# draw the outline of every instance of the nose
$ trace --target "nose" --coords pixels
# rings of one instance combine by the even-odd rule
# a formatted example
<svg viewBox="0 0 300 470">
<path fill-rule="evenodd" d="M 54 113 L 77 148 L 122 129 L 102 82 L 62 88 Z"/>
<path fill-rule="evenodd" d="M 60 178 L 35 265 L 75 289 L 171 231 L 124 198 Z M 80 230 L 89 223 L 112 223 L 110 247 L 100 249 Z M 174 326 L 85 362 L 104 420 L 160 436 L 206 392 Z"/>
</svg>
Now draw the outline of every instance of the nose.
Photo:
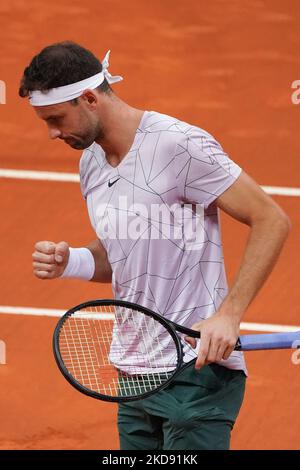
<svg viewBox="0 0 300 470">
<path fill-rule="evenodd" d="M 50 139 L 54 139 L 58 138 L 61 134 L 61 132 L 57 129 L 53 128 L 49 128 L 49 135 Z"/>
</svg>

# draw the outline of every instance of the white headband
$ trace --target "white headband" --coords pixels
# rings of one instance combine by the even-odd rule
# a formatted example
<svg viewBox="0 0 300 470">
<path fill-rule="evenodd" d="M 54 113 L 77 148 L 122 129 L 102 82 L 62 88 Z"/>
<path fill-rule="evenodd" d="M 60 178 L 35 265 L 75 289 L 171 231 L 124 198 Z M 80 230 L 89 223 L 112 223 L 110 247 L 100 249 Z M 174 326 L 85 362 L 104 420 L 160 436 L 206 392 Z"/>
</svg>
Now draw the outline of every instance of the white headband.
<svg viewBox="0 0 300 470">
<path fill-rule="evenodd" d="M 44 92 L 36 90 L 29 93 L 29 101 L 32 106 L 43 106 L 60 103 L 72 100 L 80 96 L 84 90 L 97 88 L 106 79 L 109 84 L 115 83 L 124 79 L 120 76 L 112 76 L 108 71 L 110 50 L 108 51 L 102 63 L 102 72 L 81 81 L 64 86 L 50 89 Z"/>
</svg>

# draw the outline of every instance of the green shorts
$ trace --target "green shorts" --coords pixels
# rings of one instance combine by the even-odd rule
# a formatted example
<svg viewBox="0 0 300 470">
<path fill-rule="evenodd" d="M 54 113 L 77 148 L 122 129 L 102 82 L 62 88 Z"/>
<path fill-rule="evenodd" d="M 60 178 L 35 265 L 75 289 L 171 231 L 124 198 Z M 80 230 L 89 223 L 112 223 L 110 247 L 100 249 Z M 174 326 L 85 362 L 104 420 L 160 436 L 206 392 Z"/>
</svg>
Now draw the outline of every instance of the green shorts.
<svg viewBox="0 0 300 470">
<path fill-rule="evenodd" d="M 216 364 L 212 364 L 205 366 L 199 370 L 195 370 L 193 363 L 179 374 L 167 388 L 147 398 L 119 405 L 118 416 L 118 426 L 121 450 L 214 450 L 224 450 L 229 449 L 231 432 L 240 409 L 244 396 L 246 377 L 243 371 L 229 369 Z"/>
</svg>

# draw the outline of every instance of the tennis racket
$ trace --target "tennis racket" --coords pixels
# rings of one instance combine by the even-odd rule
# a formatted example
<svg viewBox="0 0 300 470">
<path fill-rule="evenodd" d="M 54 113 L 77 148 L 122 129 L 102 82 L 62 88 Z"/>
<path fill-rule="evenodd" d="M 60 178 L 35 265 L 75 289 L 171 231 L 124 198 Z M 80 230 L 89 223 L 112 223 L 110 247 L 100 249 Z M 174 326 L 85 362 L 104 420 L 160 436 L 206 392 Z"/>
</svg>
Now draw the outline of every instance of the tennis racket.
<svg viewBox="0 0 300 470">
<path fill-rule="evenodd" d="M 156 392 L 165 388 L 183 368 L 195 361 L 197 354 L 184 340 L 184 336 L 200 338 L 199 332 L 179 325 L 144 307 L 130 302 L 110 299 L 102 299 L 83 303 L 69 310 L 60 319 L 53 334 L 53 347 L 55 359 L 60 370 L 69 383 L 82 393 L 97 399 L 114 402 L 125 402 L 145 398 Z M 300 332 L 290 333 L 241 335 L 236 343 L 235 350 L 247 351 L 251 350 L 291 348 L 296 342 L 300 343 Z"/>
</svg>

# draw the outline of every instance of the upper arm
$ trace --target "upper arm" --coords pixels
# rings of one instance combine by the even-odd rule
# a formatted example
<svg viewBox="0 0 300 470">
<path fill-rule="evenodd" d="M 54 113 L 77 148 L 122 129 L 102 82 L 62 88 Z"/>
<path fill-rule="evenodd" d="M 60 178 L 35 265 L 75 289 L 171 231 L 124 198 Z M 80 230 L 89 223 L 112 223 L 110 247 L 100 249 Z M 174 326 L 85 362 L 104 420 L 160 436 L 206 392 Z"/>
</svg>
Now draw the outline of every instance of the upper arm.
<svg viewBox="0 0 300 470">
<path fill-rule="evenodd" d="M 180 199 L 184 202 L 188 202 L 203 205 L 205 209 L 232 185 L 241 172 L 241 168 L 234 162 L 229 157 L 218 142 L 209 134 L 200 128 L 192 127 L 189 131 L 179 136 L 174 159 L 174 165 L 176 173 L 176 181 Z"/>
<path fill-rule="evenodd" d="M 273 214 L 277 217 L 287 218 L 283 210 L 275 202 L 271 197 L 267 195 L 255 181 L 246 173 L 243 170 L 240 175 L 230 187 L 216 199 L 216 203 L 219 208 L 235 219 L 250 226 L 254 221 L 265 219 L 268 214 Z"/>
</svg>

